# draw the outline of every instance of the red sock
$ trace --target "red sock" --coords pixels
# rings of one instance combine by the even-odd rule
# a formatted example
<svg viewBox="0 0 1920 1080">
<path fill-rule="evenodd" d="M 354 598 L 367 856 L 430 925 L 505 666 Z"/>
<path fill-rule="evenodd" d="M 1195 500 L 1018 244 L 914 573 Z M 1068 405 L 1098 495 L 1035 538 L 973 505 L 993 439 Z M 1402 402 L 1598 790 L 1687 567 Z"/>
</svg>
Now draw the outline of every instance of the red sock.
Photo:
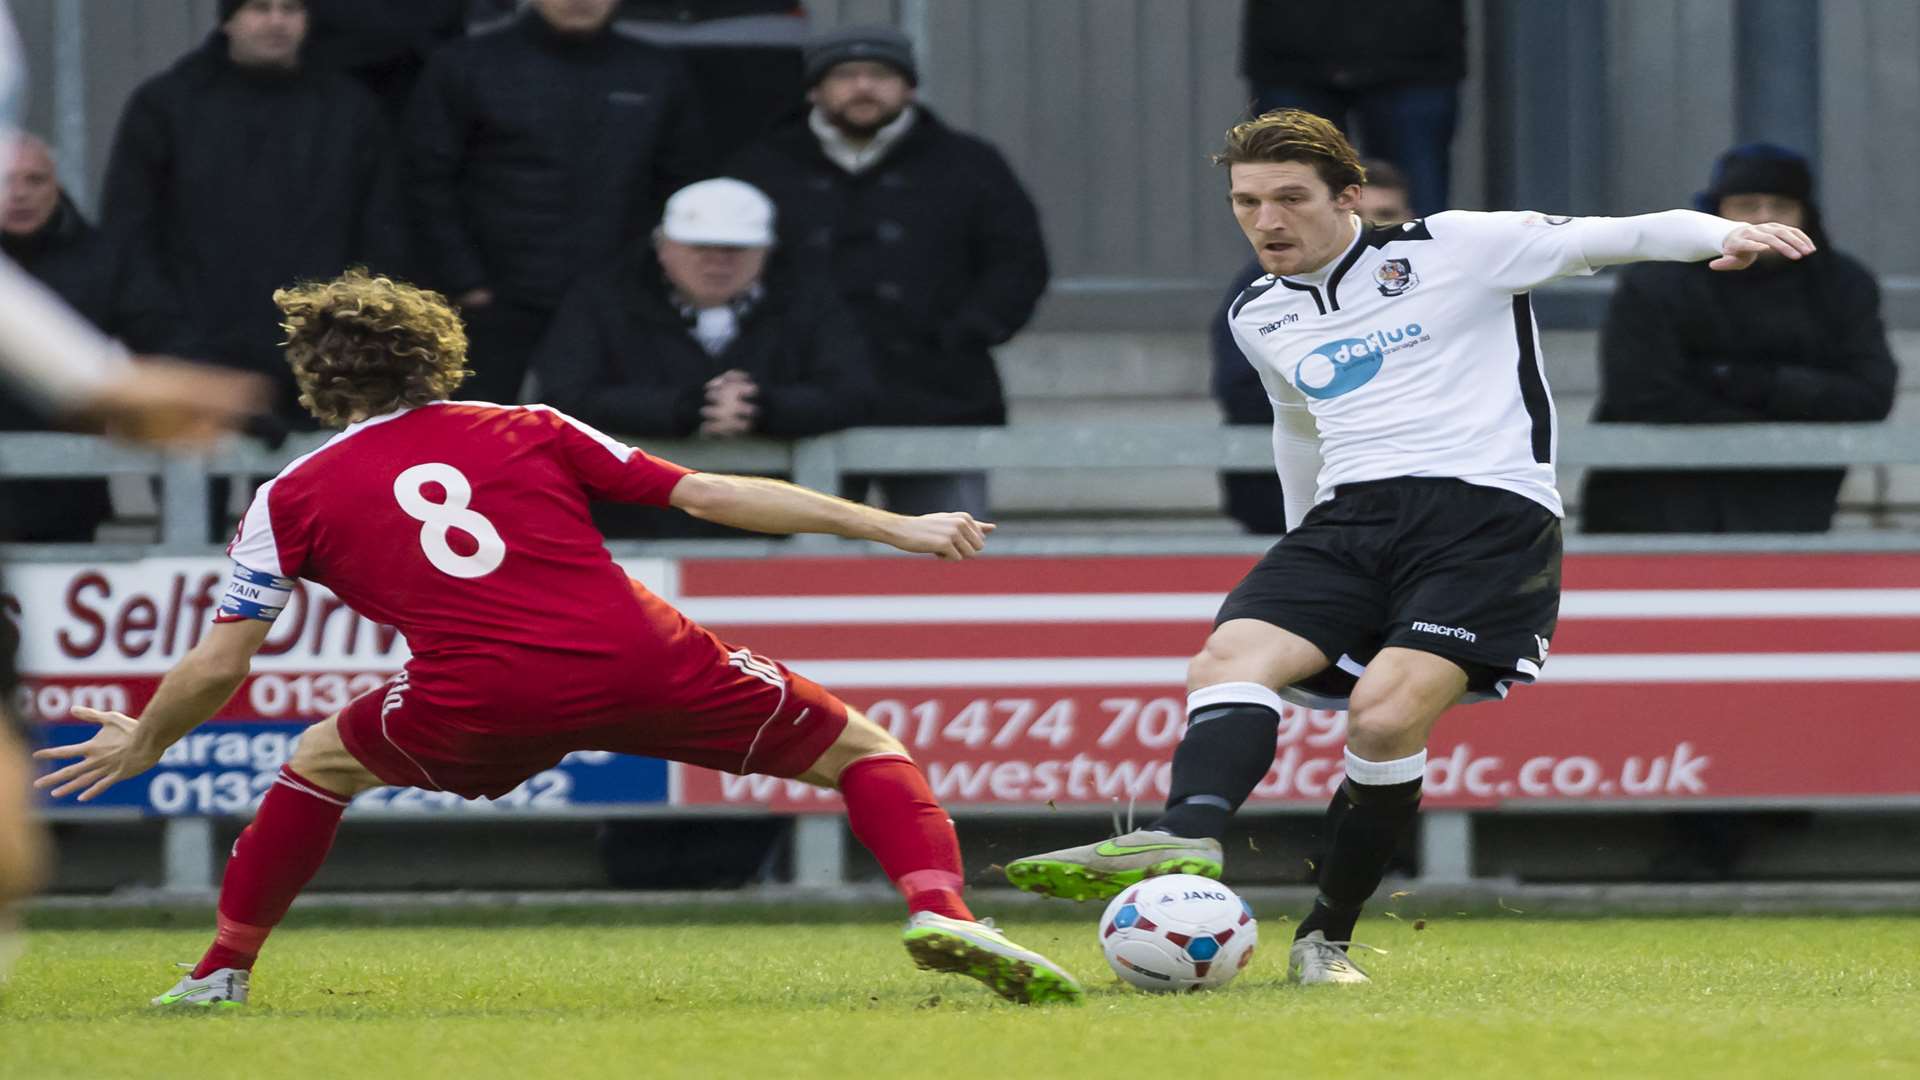
<svg viewBox="0 0 1920 1080">
<path fill-rule="evenodd" d="M 921 771 L 910 759 L 897 755 L 881 755 L 858 760 L 843 770 L 839 782 L 850 826 L 856 838 L 878 859 L 884 872 L 906 898 L 910 912 L 929 911 L 969 922 L 974 918 L 961 897 L 964 878 L 958 842 L 951 819 L 935 799 Z"/>
<path fill-rule="evenodd" d="M 223 877 L 216 940 L 191 974 L 197 979 L 224 967 L 250 970 L 267 935 L 286 913 L 294 898 L 315 874 L 331 848 L 337 825 L 350 799 L 323 789 L 284 766 L 262 801 L 259 811 L 237 840 Z"/>
</svg>

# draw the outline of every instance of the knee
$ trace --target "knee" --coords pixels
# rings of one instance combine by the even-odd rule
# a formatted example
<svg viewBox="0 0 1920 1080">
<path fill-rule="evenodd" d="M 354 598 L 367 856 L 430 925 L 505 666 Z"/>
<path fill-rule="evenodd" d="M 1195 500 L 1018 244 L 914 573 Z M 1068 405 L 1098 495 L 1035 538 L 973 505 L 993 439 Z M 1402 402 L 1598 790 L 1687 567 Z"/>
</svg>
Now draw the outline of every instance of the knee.
<svg viewBox="0 0 1920 1080">
<path fill-rule="evenodd" d="M 332 793 L 350 797 L 378 784 L 377 780 L 355 759 L 340 740 L 335 721 L 329 720 L 313 726 L 302 736 L 287 766 L 300 776 Z"/>
<path fill-rule="evenodd" d="M 840 736 L 800 778 L 810 783 L 837 789 L 841 777 L 847 768 L 862 760 L 885 756 L 897 756 L 912 761 L 911 756 L 903 745 L 886 730 L 873 723 L 856 711 L 849 710 L 848 721 Z"/>
<path fill-rule="evenodd" d="M 1356 755 L 1369 760 L 1389 760 L 1415 753 L 1425 745 L 1424 723 L 1411 703 L 1392 691 L 1358 687 L 1349 702 L 1347 743 Z"/>
<path fill-rule="evenodd" d="M 1247 661 L 1243 650 L 1216 632 L 1209 637 L 1201 650 L 1190 659 L 1188 667 L 1188 688 L 1192 690 L 1225 682 L 1246 681 L 1259 681 L 1249 675 Z"/>
<path fill-rule="evenodd" d="M 886 755 L 903 757 L 911 760 L 911 756 L 903 744 L 886 730 L 870 722 L 857 725 L 850 724 L 847 735 L 842 744 L 851 756 L 851 760 L 857 760 L 861 758 Z"/>
</svg>

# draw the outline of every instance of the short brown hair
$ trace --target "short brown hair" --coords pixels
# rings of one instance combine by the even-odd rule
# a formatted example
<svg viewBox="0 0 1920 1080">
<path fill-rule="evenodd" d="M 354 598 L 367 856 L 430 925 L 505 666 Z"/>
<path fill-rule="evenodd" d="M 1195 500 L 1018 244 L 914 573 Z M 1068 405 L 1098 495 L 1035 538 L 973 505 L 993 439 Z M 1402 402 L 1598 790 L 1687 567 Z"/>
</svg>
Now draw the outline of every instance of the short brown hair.
<svg viewBox="0 0 1920 1080">
<path fill-rule="evenodd" d="M 1279 109 L 1235 125 L 1226 133 L 1226 146 L 1210 158 L 1215 165 L 1230 166 L 1234 164 L 1296 162 L 1310 164 L 1335 195 L 1349 186 L 1365 184 L 1367 174 L 1351 144 L 1335 125 L 1318 115 L 1298 109 Z"/>
<path fill-rule="evenodd" d="M 355 420 L 447 398 L 471 372 L 466 369 L 467 336 L 459 315 L 443 295 L 356 268 L 331 281 L 303 283 L 275 291 L 273 298 L 283 315 L 287 355 L 299 388 L 301 405 L 325 425 L 342 426 Z"/>
</svg>

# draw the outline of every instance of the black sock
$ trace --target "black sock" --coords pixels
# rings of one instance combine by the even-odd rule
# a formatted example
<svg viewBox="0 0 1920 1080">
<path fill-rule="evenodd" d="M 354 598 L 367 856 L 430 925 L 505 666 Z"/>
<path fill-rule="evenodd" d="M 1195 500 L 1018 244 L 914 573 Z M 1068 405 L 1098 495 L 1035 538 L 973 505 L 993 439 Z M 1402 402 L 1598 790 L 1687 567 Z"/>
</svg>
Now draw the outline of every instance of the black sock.
<svg viewBox="0 0 1920 1080">
<path fill-rule="evenodd" d="M 1351 777 L 1339 788 L 1328 808 L 1324 837 L 1327 847 L 1318 875 L 1320 893 L 1310 913 L 1296 928 L 1295 939 L 1319 929 L 1328 941 L 1350 941 L 1363 905 L 1378 888 L 1389 862 L 1418 815 L 1422 787 L 1421 779 L 1382 785 L 1357 784 Z"/>
<path fill-rule="evenodd" d="M 1278 712 L 1269 705 L 1242 702 L 1203 706 L 1191 713 L 1188 730 L 1174 754 L 1167 811 L 1148 828 L 1184 837 L 1223 838 L 1230 818 L 1270 769 L 1276 752 Z"/>
</svg>

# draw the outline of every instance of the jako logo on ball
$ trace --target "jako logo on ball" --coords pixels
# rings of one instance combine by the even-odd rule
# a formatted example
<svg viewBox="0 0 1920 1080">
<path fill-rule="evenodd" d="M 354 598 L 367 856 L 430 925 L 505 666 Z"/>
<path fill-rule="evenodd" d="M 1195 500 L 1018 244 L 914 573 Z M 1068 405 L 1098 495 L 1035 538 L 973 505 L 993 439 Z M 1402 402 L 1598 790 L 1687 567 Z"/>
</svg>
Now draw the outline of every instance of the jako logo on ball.
<svg viewBox="0 0 1920 1080">
<path fill-rule="evenodd" d="M 1318 399 L 1331 399 L 1351 392 L 1364 385 L 1378 374 L 1386 354 L 1423 340 L 1424 330 L 1420 323 L 1409 323 L 1403 327 L 1369 332 L 1364 338 L 1339 340 L 1322 344 L 1302 358 L 1296 366 L 1293 383 L 1303 394 Z"/>
<path fill-rule="evenodd" d="M 1100 922 L 1101 945 L 1111 968 L 1125 983 L 1154 993 L 1219 988 L 1234 978 L 1251 960 L 1257 941 L 1257 924 L 1248 905 L 1230 889 L 1214 880 L 1194 875 L 1169 875 L 1148 879 L 1125 890 L 1110 903 Z"/>
</svg>

